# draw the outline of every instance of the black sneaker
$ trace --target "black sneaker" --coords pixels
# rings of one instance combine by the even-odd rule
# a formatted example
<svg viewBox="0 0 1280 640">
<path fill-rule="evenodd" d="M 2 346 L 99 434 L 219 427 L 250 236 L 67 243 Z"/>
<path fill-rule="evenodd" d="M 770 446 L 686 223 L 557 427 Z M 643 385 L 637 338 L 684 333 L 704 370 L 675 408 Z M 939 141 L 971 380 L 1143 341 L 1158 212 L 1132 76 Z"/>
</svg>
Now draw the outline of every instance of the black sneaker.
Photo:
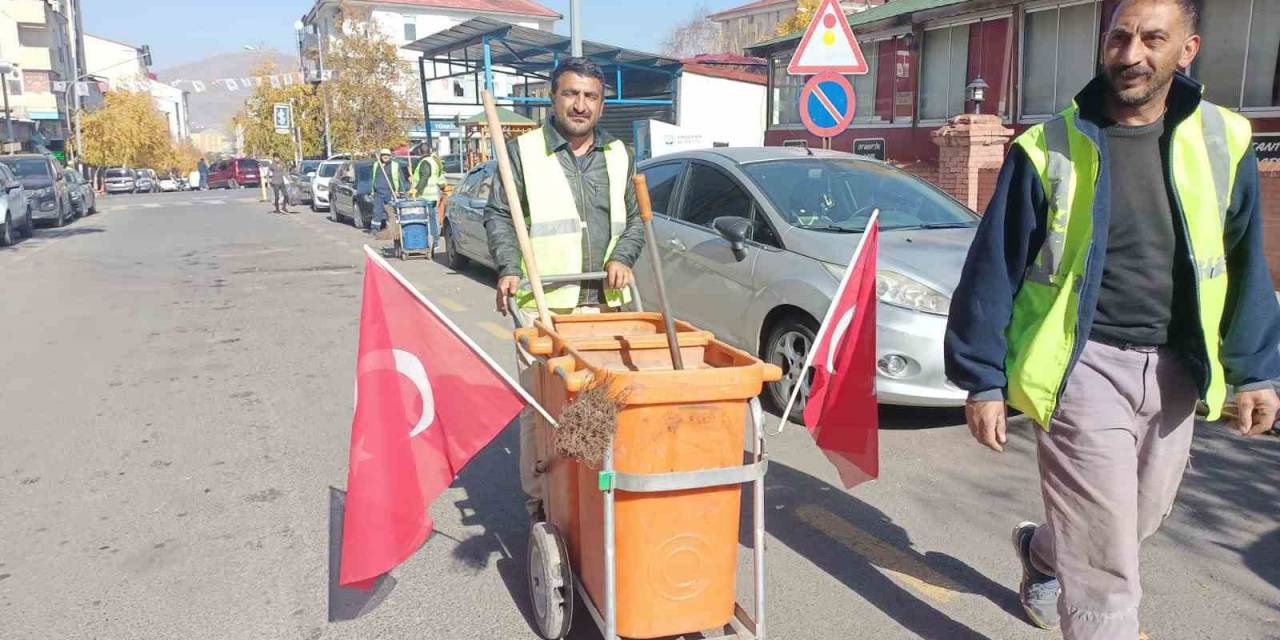
<svg viewBox="0 0 1280 640">
<path fill-rule="evenodd" d="M 1057 607 L 1060 591 L 1060 584 L 1056 577 L 1041 572 L 1033 564 L 1031 558 L 1031 540 L 1038 525 L 1032 522 L 1022 522 L 1015 527 L 1012 534 L 1012 542 L 1022 566 L 1022 577 L 1019 589 L 1020 601 L 1029 621 L 1038 628 L 1052 630 L 1059 628 L 1060 618 Z"/>
</svg>

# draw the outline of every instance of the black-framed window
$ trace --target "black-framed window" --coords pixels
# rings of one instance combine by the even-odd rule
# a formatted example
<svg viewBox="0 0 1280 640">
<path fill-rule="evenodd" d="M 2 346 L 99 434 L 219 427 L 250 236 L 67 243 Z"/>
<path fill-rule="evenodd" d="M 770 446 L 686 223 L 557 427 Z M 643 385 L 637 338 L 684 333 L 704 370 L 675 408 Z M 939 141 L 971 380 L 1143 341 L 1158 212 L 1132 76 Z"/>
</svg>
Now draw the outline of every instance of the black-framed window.
<svg viewBox="0 0 1280 640">
<path fill-rule="evenodd" d="M 1096 74 L 1099 36 L 1100 4 L 1095 1 L 1027 10 L 1023 21 L 1021 69 L 1022 80 L 1021 89 L 1022 115 L 1032 117 L 1049 117 L 1070 105 L 1075 96 Z"/>
<path fill-rule="evenodd" d="M 673 162 L 648 167 L 641 172 L 645 176 L 650 194 L 652 210 L 655 214 L 664 215 L 670 215 L 672 201 L 679 178 L 683 171 L 685 163 L 681 162 Z"/>
<path fill-rule="evenodd" d="M 1264 109 L 1280 107 L 1280 0 L 1212 0 L 1212 12 L 1202 7 L 1202 48 L 1192 69 L 1193 75 L 1205 85 L 1205 97 L 1216 104 L 1237 109 Z"/>
<path fill-rule="evenodd" d="M 679 220 L 711 229 L 714 219 L 723 216 L 733 216 L 751 219 L 754 200 L 744 188 L 723 171 L 710 165 L 699 163 L 693 163 L 690 168 L 690 172 L 679 213 Z"/>
</svg>

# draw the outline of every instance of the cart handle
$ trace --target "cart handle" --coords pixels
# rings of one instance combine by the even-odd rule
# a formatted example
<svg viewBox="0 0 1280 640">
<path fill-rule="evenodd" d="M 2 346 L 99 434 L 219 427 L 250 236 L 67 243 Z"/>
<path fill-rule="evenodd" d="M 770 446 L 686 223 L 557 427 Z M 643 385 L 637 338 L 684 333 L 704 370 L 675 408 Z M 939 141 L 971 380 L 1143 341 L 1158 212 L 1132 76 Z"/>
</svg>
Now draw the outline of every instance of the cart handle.
<svg viewBox="0 0 1280 640">
<path fill-rule="evenodd" d="M 603 281 L 608 277 L 606 272 L 589 272 L 589 273 L 546 276 L 541 277 L 542 283 L 547 285 L 577 282 Z M 508 309 L 512 310 L 511 316 L 517 329 L 525 328 L 523 317 L 517 304 L 514 293 L 508 295 Z M 632 296 L 632 305 L 636 311 L 643 311 L 639 290 L 634 280 L 628 286 Z M 517 286 L 516 291 L 524 289 L 529 286 L 528 280 L 522 278 Z"/>
</svg>

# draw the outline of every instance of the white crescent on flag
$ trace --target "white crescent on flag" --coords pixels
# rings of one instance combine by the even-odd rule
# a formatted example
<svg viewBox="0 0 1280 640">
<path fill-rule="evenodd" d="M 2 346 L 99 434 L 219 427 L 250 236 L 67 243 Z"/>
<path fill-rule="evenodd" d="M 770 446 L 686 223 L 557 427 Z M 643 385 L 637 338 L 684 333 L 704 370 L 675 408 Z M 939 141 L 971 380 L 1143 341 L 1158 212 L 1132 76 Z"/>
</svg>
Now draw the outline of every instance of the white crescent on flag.
<svg viewBox="0 0 1280 640">
<path fill-rule="evenodd" d="M 416 437 L 430 427 L 435 419 L 435 402 L 430 380 L 425 367 L 419 358 L 410 352 L 399 349 L 385 350 L 386 349 L 365 354 L 360 360 L 357 370 L 356 400 L 358 404 L 358 382 L 359 376 L 378 370 L 393 370 L 409 379 L 417 389 L 422 399 L 422 412 L 410 434 L 410 438 Z"/>
<path fill-rule="evenodd" d="M 856 310 L 856 304 L 842 315 L 832 332 L 831 338 L 827 343 L 826 366 L 828 372 L 834 374 L 835 370 L 834 358 L 839 350 L 839 346 L 844 336 L 851 324 L 854 318 Z"/>
</svg>

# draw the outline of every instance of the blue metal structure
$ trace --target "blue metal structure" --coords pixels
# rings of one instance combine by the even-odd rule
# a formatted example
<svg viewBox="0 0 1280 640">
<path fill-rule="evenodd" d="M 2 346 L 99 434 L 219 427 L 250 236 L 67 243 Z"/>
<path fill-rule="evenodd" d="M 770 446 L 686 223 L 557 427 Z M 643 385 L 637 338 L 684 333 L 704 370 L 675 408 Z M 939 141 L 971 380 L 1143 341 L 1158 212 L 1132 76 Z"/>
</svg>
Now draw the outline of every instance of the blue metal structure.
<svg viewBox="0 0 1280 640">
<path fill-rule="evenodd" d="M 480 84 L 494 96 L 496 104 L 512 107 L 550 105 L 550 98 L 528 95 L 530 82 L 547 82 L 562 58 L 570 56 L 571 38 L 553 33 L 514 25 L 486 18 L 476 18 L 409 44 L 403 48 L 419 52 L 418 64 L 424 108 L 424 122 L 429 139 L 431 135 L 430 109 L 433 105 L 480 106 Z M 583 55 L 600 65 L 606 76 L 606 104 L 624 107 L 673 108 L 675 103 L 675 79 L 682 65 L 679 60 L 583 40 Z M 426 84 L 437 80 L 474 77 L 474 101 L 431 101 Z M 496 96 L 495 74 L 505 75 L 524 82 L 526 95 Z M 625 78 L 627 93 L 623 92 Z"/>
</svg>

